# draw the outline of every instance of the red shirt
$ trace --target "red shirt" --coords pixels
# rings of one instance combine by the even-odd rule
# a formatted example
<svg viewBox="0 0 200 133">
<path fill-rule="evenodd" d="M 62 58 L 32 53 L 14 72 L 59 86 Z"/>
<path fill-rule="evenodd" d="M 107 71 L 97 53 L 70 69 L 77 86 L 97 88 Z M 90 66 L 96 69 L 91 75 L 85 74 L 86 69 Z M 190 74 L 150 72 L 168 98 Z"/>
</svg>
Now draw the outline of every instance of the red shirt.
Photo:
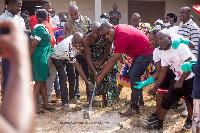
<svg viewBox="0 0 200 133">
<path fill-rule="evenodd" d="M 133 58 L 136 59 L 138 55 L 151 55 L 153 52 L 153 50 L 150 45 L 149 42 L 148 38 L 144 33 L 137 29 L 131 26 L 123 24 L 118 24 L 120 25 L 115 26 L 115 35 L 114 44 L 115 50 L 114 48 L 114 53 L 124 53 Z"/>
<path fill-rule="evenodd" d="M 45 27 L 48 31 L 51 37 L 51 39 L 50 43 L 52 46 L 53 49 L 54 47 L 55 41 L 53 29 L 52 23 L 50 19 L 50 17 L 48 17 L 47 21 L 48 19 L 48 22 L 45 26 Z M 38 19 L 37 21 L 36 15 L 32 15 L 30 18 L 31 30 L 32 31 L 35 25 L 38 24 Z"/>
</svg>

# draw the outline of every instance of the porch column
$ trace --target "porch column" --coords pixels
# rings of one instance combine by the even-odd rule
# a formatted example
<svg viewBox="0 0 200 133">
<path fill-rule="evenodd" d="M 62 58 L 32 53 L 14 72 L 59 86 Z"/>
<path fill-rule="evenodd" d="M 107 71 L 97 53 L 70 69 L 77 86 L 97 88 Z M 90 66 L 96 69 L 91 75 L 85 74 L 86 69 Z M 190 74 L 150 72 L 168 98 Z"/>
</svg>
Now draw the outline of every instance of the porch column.
<svg viewBox="0 0 200 133">
<path fill-rule="evenodd" d="M 101 0 L 95 0 L 95 22 L 100 22 L 101 8 Z"/>
</svg>

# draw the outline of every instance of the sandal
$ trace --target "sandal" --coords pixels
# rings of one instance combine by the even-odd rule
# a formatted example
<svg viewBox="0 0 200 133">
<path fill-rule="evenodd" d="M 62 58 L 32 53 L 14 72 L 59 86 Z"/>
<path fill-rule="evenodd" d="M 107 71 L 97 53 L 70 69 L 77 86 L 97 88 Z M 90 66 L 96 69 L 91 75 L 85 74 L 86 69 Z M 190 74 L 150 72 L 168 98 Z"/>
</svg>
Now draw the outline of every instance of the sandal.
<svg viewBox="0 0 200 133">
<path fill-rule="evenodd" d="M 43 107 L 43 109 L 50 111 L 54 111 L 55 109 L 56 108 L 50 107 L 49 108 Z"/>
<path fill-rule="evenodd" d="M 38 114 L 42 114 L 46 113 L 42 110 L 35 112 Z"/>
</svg>

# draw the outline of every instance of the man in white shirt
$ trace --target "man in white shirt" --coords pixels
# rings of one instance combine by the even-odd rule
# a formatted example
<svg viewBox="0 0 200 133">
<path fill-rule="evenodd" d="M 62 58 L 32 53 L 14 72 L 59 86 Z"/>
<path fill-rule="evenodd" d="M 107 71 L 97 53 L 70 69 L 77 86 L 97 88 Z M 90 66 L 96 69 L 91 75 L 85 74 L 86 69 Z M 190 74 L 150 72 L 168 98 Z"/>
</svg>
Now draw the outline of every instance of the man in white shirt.
<svg viewBox="0 0 200 133">
<path fill-rule="evenodd" d="M 148 92 L 150 93 L 154 92 L 160 85 L 164 79 L 166 75 L 169 66 L 170 66 L 176 77 L 175 78 L 171 83 L 168 91 L 164 97 L 163 98 L 161 104 L 161 108 L 159 116 L 159 118 L 157 118 L 151 123 L 147 124 L 147 129 L 159 129 L 163 128 L 163 122 L 166 114 L 171 107 L 172 104 L 183 96 L 185 97 L 188 102 L 189 102 L 190 106 L 188 106 L 188 117 L 183 127 L 183 129 L 187 130 L 191 128 L 192 124 L 192 114 L 193 100 L 191 96 L 193 87 L 193 81 L 194 73 L 189 73 L 191 72 L 184 73 L 180 67 L 183 62 L 187 61 L 192 59 L 195 60 L 194 56 L 187 45 L 181 43 L 177 49 L 172 49 L 171 45 L 173 40 L 177 39 L 176 37 L 171 35 L 169 37 L 169 33 L 162 31 L 161 31 L 157 33 L 156 38 L 161 50 L 163 50 L 161 58 L 161 68 L 157 82 L 155 84 L 154 88 L 153 88 Z"/>
<path fill-rule="evenodd" d="M 55 9 L 52 8 L 52 10 L 50 16 L 52 23 L 53 28 L 58 27 L 56 26 L 60 25 L 60 21 L 59 18 L 55 13 Z"/>
<path fill-rule="evenodd" d="M 74 67 L 75 67 L 79 74 L 86 83 L 91 90 L 93 87 L 93 85 L 89 82 L 82 69 L 81 65 L 77 62 L 76 57 L 77 54 L 80 53 L 84 54 L 83 51 L 82 47 L 83 43 L 83 34 L 79 32 L 77 32 L 73 35 L 71 35 L 59 43 L 54 49 L 54 51 L 51 56 L 52 60 L 52 62 L 55 66 L 57 70 L 59 78 L 60 87 L 61 91 L 61 100 L 63 105 L 63 109 L 68 110 L 66 111 L 71 111 L 71 109 L 68 104 L 70 99 L 72 102 L 77 99 L 75 99 L 75 94 L 74 90 L 75 82 L 75 72 Z M 66 81 L 67 81 L 67 76 L 71 78 L 68 79 L 69 81 L 69 101 L 68 98 L 68 91 Z"/>
<path fill-rule="evenodd" d="M 4 13 L 0 16 L 0 21 L 10 21 L 16 24 L 22 31 L 26 31 L 24 20 L 19 14 L 21 11 L 22 4 L 22 0 L 8 0 L 8 4 L 7 8 Z M 7 81 L 8 74 L 9 72 L 10 64 L 8 59 L 7 58 L 3 58 L 2 60 L 3 74 L 3 94 L 5 90 L 4 91 Z"/>
</svg>

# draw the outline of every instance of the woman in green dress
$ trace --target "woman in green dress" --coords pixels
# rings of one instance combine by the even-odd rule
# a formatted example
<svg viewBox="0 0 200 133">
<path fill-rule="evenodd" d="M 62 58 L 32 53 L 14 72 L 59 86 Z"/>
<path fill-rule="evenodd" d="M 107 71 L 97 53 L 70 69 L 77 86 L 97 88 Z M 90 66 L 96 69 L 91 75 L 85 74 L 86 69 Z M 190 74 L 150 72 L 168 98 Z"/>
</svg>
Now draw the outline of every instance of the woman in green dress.
<svg viewBox="0 0 200 133">
<path fill-rule="evenodd" d="M 36 12 L 36 16 L 38 20 L 38 24 L 36 24 L 32 32 L 31 39 L 32 39 L 31 44 L 30 51 L 32 64 L 33 76 L 33 81 L 35 81 L 35 84 L 33 90 L 34 98 L 37 104 L 37 98 L 38 100 L 39 93 L 41 93 L 43 100 L 44 103 L 43 108 L 47 110 L 51 111 L 55 108 L 51 108 L 48 103 L 47 100 L 47 94 L 46 81 L 49 76 L 50 76 L 48 64 L 48 55 L 52 53 L 53 50 L 50 43 L 51 39 L 51 35 L 50 37 L 48 30 L 44 27 L 47 22 L 48 13 L 43 9 L 41 9 Z M 44 113 L 44 111 L 41 111 L 37 110 L 37 113 Z"/>
</svg>

